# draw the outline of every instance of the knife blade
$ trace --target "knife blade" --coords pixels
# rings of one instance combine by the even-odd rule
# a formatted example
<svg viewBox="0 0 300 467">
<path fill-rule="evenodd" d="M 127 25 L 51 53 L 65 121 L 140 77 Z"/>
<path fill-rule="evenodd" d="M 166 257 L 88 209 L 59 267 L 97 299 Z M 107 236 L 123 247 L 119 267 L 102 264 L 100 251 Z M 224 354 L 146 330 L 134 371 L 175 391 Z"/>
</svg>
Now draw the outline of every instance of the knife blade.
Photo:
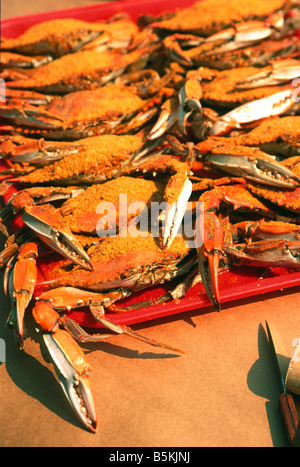
<svg viewBox="0 0 300 467">
<path fill-rule="evenodd" d="M 275 372 L 278 383 L 280 389 L 279 404 L 279 408 L 282 419 L 287 437 L 289 446 L 294 447 L 300 447 L 300 425 L 299 418 L 295 404 L 293 396 L 286 390 L 285 383 L 285 376 L 283 375 L 282 368 L 278 359 L 278 355 L 276 351 L 276 346 L 268 323 L 266 320 L 266 326 L 270 349 Z"/>
</svg>

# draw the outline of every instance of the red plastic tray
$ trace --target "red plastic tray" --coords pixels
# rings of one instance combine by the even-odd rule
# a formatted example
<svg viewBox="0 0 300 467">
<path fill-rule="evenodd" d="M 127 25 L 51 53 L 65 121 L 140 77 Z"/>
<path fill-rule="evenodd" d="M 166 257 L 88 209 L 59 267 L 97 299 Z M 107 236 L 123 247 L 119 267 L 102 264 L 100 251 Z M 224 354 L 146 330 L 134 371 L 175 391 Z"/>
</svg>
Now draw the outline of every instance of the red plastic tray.
<svg viewBox="0 0 300 467">
<path fill-rule="evenodd" d="M 6 37 L 15 37 L 32 25 L 49 19 L 70 17 L 90 21 L 95 21 L 108 18 L 119 12 L 128 12 L 134 21 L 142 14 L 150 14 L 157 15 L 163 12 L 185 7 L 193 4 L 194 0 L 175 0 L 171 2 L 164 0 L 145 0 L 141 1 L 116 1 L 112 3 L 99 4 L 83 7 L 62 10 L 7 19 L 2 22 L 2 35 Z M 299 286 L 300 282 L 300 272 L 291 272 L 285 269 L 274 268 L 267 275 L 262 277 L 263 270 L 258 268 L 235 268 L 229 271 L 222 272 L 219 279 L 221 303 L 231 302 L 250 297 L 258 298 L 262 294 Z M 213 309 L 207 297 L 202 284 L 199 284 L 189 291 L 183 299 L 168 302 L 162 305 L 156 305 L 122 313 L 107 313 L 107 317 L 119 324 L 126 324 L 130 325 L 182 313 L 193 310 L 201 311 Z M 133 303 L 159 297 L 171 288 L 169 283 L 164 286 L 153 287 L 137 294 L 133 297 L 122 301 L 123 306 Z M 102 327 L 93 320 L 86 309 L 72 311 L 69 316 L 73 318 L 80 324 L 87 327 Z M 54 256 L 46 263 L 40 261 L 37 291 L 41 289 L 42 282 L 47 279 L 47 269 L 51 267 L 51 260 L 55 261 Z"/>
</svg>

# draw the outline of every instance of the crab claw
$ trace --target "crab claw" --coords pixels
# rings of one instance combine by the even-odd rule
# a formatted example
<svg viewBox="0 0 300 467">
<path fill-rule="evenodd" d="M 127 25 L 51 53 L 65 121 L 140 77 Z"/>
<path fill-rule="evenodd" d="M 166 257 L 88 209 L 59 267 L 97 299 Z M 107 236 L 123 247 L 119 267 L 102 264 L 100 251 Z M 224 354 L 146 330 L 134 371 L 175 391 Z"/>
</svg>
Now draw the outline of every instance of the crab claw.
<svg viewBox="0 0 300 467">
<path fill-rule="evenodd" d="M 12 162 L 28 162 L 34 165 L 39 165 L 58 160 L 67 155 L 77 153 L 83 145 L 74 143 L 71 144 L 63 142 L 48 142 L 43 139 L 36 140 L 17 137 L 19 136 L 11 136 L 4 141 L 0 146 L 2 157 L 7 158 Z"/>
<path fill-rule="evenodd" d="M 185 212 L 186 204 L 192 192 L 192 184 L 188 177 L 190 173 L 190 168 L 187 163 L 179 160 L 175 157 L 167 154 L 156 154 L 145 161 L 141 160 L 134 168 L 134 173 L 152 174 L 154 176 L 163 174 L 164 180 L 167 174 L 170 177 L 165 187 L 163 199 L 164 207 L 164 213 L 165 217 L 163 233 L 163 248 L 169 248 L 176 235 Z M 133 172 L 130 168 L 129 173 Z"/>
<path fill-rule="evenodd" d="M 89 365 L 85 362 L 85 358 L 83 353 L 78 345 L 66 331 L 60 330 L 52 334 L 44 334 L 43 338 L 53 362 L 55 370 L 66 397 L 72 408 L 83 425 L 92 432 L 96 431 L 97 422 L 95 409 L 88 375 L 91 369 Z"/>
<path fill-rule="evenodd" d="M 262 22 L 258 21 L 249 21 L 238 24 L 231 28 L 226 29 L 211 36 L 206 39 L 206 42 L 223 41 L 225 42 L 218 46 L 214 47 L 211 51 L 206 53 L 207 56 L 222 53 L 233 51 L 246 47 L 264 39 L 268 38 L 272 33 L 272 29 Z"/>
<path fill-rule="evenodd" d="M 172 193 L 177 193 L 177 198 L 173 201 L 171 198 L 167 199 L 166 213 L 165 218 L 165 223 L 163 233 L 163 241 L 162 245 L 164 249 L 168 249 L 172 243 L 178 231 L 183 217 L 186 209 L 187 203 L 191 195 L 192 191 L 192 183 L 187 177 L 183 177 L 179 175 L 174 175 L 167 184 L 166 191 L 167 194 L 169 190 Z"/>
<path fill-rule="evenodd" d="M 86 362 L 85 355 L 79 346 L 69 333 L 64 330 L 59 329 L 59 314 L 55 312 L 49 303 L 45 302 L 38 302 L 33 309 L 32 313 L 35 320 L 45 334 L 43 334 L 44 341 L 53 362 L 56 373 L 68 401 L 81 422 L 90 431 L 95 432 L 97 423 L 94 404 L 90 386 L 89 375 L 91 369 L 90 365 Z"/>
<path fill-rule="evenodd" d="M 194 112 L 202 114 L 202 108 L 200 100 L 202 96 L 202 88 L 200 83 L 198 79 L 189 78 L 181 88 L 179 92 L 179 99 L 178 118 L 179 126 L 181 130 L 185 135 L 186 131 L 186 123 L 189 116 Z"/>
<path fill-rule="evenodd" d="M 209 129 L 209 136 L 213 136 L 222 135 L 227 133 L 234 128 L 241 128 L 243 125 L 266 118 L 282 114 L 291 108 L 294 104 L 292 93 L 292 90 L 288 89 L 257 100 L 246 103 L 236 108 L 219 118 Z"/>
<path fill-rule="evenodd" d="M 220 259 L 223 255 L 222 253 L 223 235 L 223 228 L 222 223 L 214 213 L 206 210 L 204 217 L 204 234 L 203 245 L 197 248 L 198 263 L 201 276 L 204 287 L 207 294 L 216 311 L 220 311 L 221 310 L 218 280 L 218 275 Z"/>
<path fill-rule="evenodd" d="M 68 259 L 84 268 L 88 270 L 92 270 L 93 266 L 88 256 L 75 237 L 67 227 L 62 224 L 62 217 L 56 209 L 51 205 L 45 205 L 43 206 L 27 206 L 22 214 L 22 219 L 26 225 L 32 229 L 40 239 L 52 249 L 58 252 Z"/>
<path fill-rule="evenodd" d="M 249 243 L 251 244 L 237 244 L 230 246 L 224 246 L 224 250 L 228 256 L 230 256 L 234 265 L 243 265 L 259 267 L 272 267 L 295 268 L 300 268 L 300 240 L 289 241 L 284 239 L 269 239 Z"/>
<path fill-rule="evenodd" d="M 255 148 L 249 148 L 242 146 L 221 144 L 213 140 L 208 140 L 199 143 L 196 147 L 206 162 L 207 162 L 215 168 L 235 176 L 242 177 L 264 184 L 286 188 L 294 188 L 300 185 L 300 179 L 296 174 L 279 162 L 275 161 L 271 156 Z"/>
<path fill-rule="evenodd" d="M 23 323 L 24 319 L 25 311 L 32 297 L 37 277 L 36 258 L 37 260 L 38 253 L 37 244 L 30 242 L 21 246 L 19 252 L 12 274 L 10 277 L 10 293 L 12 297 L 12 303 L 14 319 L 14 326 L 16 335 L 16 339 L 19 346 L 21 349 L 23 347 L 24 335 L 24 327 Z"/>
<path fill-rule="evenodd" d="M 264 86 L 268 86 L 279 85 L 297 78 L 300 76 L 300 64 L 299 60 L 286 59 L 288 60 L 282 60 L 276 61 L 272 63 L 272 68 L 267 67 L 267 69 L 261 72 L 256 74 L 249 77 L 243 81 L 237 83 L 236 86 L 239 89 L 250 89 L 259 87 Z"/>
<path fill-rule="evenodd" d="M 146 139 L 153 140 L 163 135 L 177 122 L 178 118 L 178 101 L 177 97 L 171 97 L 162 104 L 160 114 L 156 122 L 148 134 Z"/>
<path fill-rule="evenodd" d="M 28 104 L 22 108 L 18 108 L 17 105 L 23 105 L 21 101 L 16 100 L 15 102 L 11 101 L 11 103 L 2 106 L 0 112 L 0 116 L 18 125 L 33 126 L 36 128 L 45 129 L 54 129 L 61 128 L 62 124 L 62 120 L 48 112 L 32 105 Z"/>
</svg>

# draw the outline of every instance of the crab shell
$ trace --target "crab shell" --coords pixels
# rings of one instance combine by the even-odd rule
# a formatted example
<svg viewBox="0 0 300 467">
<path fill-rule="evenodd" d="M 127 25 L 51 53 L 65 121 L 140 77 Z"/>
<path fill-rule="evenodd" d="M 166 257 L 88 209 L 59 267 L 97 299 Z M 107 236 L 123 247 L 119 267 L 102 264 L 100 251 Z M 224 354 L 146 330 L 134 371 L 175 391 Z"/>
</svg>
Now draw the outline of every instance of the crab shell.
<svg viewBox="0 0 300 467">
<path fill-rule="evenodd" d="M 120 124 L 124 122 L 123 133 L 127 130 L 125 122 L 139 114 L 145 112 L 151 108 L 155 109 L 155 101 L 142 100 L 134 89 L 124 85 L 109 84 L 94 90 L 79 91 L 67 94 L 54 100 L 47 105 L 41 107 L 24 105 L 20 108 L 15 102 L 2 107 L 1 116 L 23 127 L 18 128 L 18 132 L 28 135 L 46 136 L 52 140 L 65 139 L 73 140 L 106 133 L 114 133 Z M 140 126 L 145 123 L 140 116 Z M 139 121 L 137 121 L 137 132 Z"/>
<path fill-rule="evenodd" d="M 70 18 L 45 21 L 31 27 L 21 35 L 15 38 L 1 38 L 1 46 L 4 51 L 12 51 L 27 55 L 48 54 L 56 58 L 69 53 L 74 52 L 88 44 L 92 46 L 92 42 L 101 35 L 110 31 L 111 35 L 121 30 L 125 31 L 133 36 L 137 33 L 138 29 L 134 22 L 127 18 L 123 17 L 118 20 L 105 22 L 88 22 Z"/>
<path fill-rule="evenodd" d="M 236 84 L 252 76 L 256 75 L 258 71 L 256 67 L 252 66 L 249 66 L 220 71 L 212 81 L 203 84 L 203 95 L 202 102 L 211 105 L 217 105 L 232 108 L 252 101 L 270 96 L 278 92 L 291 89 L 290 82 L 279 85 L 267 86 L 263 86 L 252 89 L 237 89 Z M 259 70 L 264 71 L 272 70 L 272 66 L 266 66 Z"/>
<path fill-rule="evenodd" d="M 271 154 L 277 154 L 290 157 L 295 155 L 300 154 L 300 140 L 299 136 L 300 120 L 300 116 L 288 116 L 284 117 L 275 117 L 264 120 L 258 125 L 247 133 L 242 134 L 230 137 L 230 139 L 223 137 L 209 137 L 212 139 L 238 145 L 251 146 L 258 146 L 264 151 Z"/>
<path fill-rule="evenodd" d="M 289 8 L 289 3 L 285 0 L 271 0 L 267 2 L 261 2 L 258 0 L 245 0 L 241 1 L 233 0 L 229 0 L 225 2 L 222 0 L 204 0 L 184 9 L 177 10 L 170 18 L 155 22 L 151 24 L 152 28 L 157 32 L 164 33 L 177 32 L 194 34 L 207 37 L 233 25 L 235 23 L 241 22 L 249 19 L 254 20 L 263 20 L 276 11 L 285 9 L 285 7 Z"/>
<path fill-rule="evenodd" d="M 72 262 L 65 260 L 52 269 L 47 281 L 40 286 L 45 290 L 61 287 L 74 287 L 97 291 L 109 290 L 121 287 L 132 292 L 171 279 L 178 263 L 188 255 L 189 251 L 182 236 L 176 238 L 168 250 L 162 250 L 159 245 L 159 239 L 151 235 L 134 238 L 129 233 L 125 236 L 106 237 L 100 244 L 91 246 L 87 252 L 93 263 L 94 267 L 93 271 L 87 271 L 77 266 L 72 266 Z"/>
<path fill-rule="evenodd" d="M 202 66 L 222 71 L 223 70 L 253 66 L 267 66 L 270 61 L 280 58 L 287 58 L 300 51 L 299 40 L 295 37 L 286 37 L 280 40 L 272 40 L 270 39 L 262 41 L 258 44 L 240 48 L 233 51 L 216 53 L 214 54 L 207 43 L 198 46 L 184 52 L 184 58 L 190 60 L 193 65 L 198 67 Z"/>
<path fill-rule="evenodd" d="M 39 184 L 45 183 L 65 185 L 69 185 L 79 183 L 101 183 L 112 178 L 116 177 L 123 168 L 140 153 L 147 149 L 143 135 L 112 135 L 106 134 L 82 139 L 73 144 L 73 150 L 62 159 L 36 169 L 29 174 L 19 177 L 13 179 L 14 183 Z M 76 152 L 73 151 L 77 148 Z"/>
<path fill-rule="evenodd" d="M 165 183 L 125 176 L 121 176 L 102 184 L 90 186 L 83 192 L 77 196 L 64 202 L 60 209 L 66 223 L 73 233 L 81 233 L 93 235 L 97 232 L 100 237 L 99 222 L 101 215 L 105 215 L 106 227 L 105 231 L 103 232 L 104 236 L 109 232 L 116 232 L 117 226 L 120 230 L 133 218 L 137 215 L 138 207 L 143 203 L 145 208 L 150 208 L 152 202 L 160 203 L 163 199 Z M 138 203 L 136 211 L 133 210 L 127 213 L 126 219 L 121 216 L 122 203 L 120 201 L 120 194 L 126 202 L 126 206 L 130 206 L 134 203 Z M 104 210 L 100 212 L 101 204 Z M 121 226 L 118 222 L 121 221 Z"/>
<path fill-rule="evenodd" d="M 29 77 L 26 79 L 8 82 L 6 87 L 14 89 L 25 89 L 50 94 L 63 94 L 80 90 L 89 89 L 93 89 L 103 84 L 119 75 L 128 67 L 148 56 L 148 48 L 141 48 L 124 54 L 117 51 L 82 50 L 72 54 L 68 54 L 47 64 L 33 70 Z"/>
</svg>

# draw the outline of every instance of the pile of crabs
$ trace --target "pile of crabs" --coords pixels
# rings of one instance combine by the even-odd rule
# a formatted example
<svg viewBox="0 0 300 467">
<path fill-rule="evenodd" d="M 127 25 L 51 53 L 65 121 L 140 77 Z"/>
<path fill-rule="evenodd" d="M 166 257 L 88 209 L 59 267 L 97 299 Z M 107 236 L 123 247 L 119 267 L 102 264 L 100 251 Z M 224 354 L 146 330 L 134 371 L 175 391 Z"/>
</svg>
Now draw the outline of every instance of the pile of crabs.
<svg viewBox="0 0 300 467">
<path fill-rule="evenodd" d="M 169 281 L 173 286 L 156 303 L 182 297 L 190 287 L 201 281 L 214 309 L 220 310 L 218 276 L 220 271 L 240 265 L 295 269 L 300 267 L 300 116 L 299 111 L 300 91 L 300 0 L 204 0 L 187 8 L 165 13 L 158 17 L 143 14 L 136 23 L 123 13 L 105 21 L 87 22 L 75 19 L 57 19 L 34 25 L 17 38 L 1 38 L 1 78 L 5 80 L 5 99 L 0 112 L 2 118 L 0 191 L 3 200 L 0 215 L 4 246 L 0 256 L 5 292 L 11 297 L 11 311 L 7 322 L 13 329 L 20 349 L 27 335 L 23 318 L 34 297 L 32 316 L 39 327 L 66 396 L 84 426 L 95 432 L 96 416 L 89 381 L 90 367 L 77 342 L 96 342 L 110 336 L 110 332 L 125 333 L 150 344 L 176 350 L 169 346 L 149 340 L 125 326 L 115 324 L 105 316 L 105 310 L 124 311 L 116 302 L 143 289 Z M 109 330 L 107 334 L 89 334 L 68 316 L 68 310 L 88 307 L 94 319 Z M 58 257 L 39 294 L 35 293 L 38 259 L 52 253 Z M 151 220 L 157 234 L 143 231 L 140 218 L 154 203 L 162 207 Z M 130 209 L 120 215 L 120 196 L 129 204 L 140 205 L 140 216 Z M 193 237 L 188 241 L 181 228 L 188 209 Z M 99 205 L 107 207 L 101 227 Z"/>
</svg>

